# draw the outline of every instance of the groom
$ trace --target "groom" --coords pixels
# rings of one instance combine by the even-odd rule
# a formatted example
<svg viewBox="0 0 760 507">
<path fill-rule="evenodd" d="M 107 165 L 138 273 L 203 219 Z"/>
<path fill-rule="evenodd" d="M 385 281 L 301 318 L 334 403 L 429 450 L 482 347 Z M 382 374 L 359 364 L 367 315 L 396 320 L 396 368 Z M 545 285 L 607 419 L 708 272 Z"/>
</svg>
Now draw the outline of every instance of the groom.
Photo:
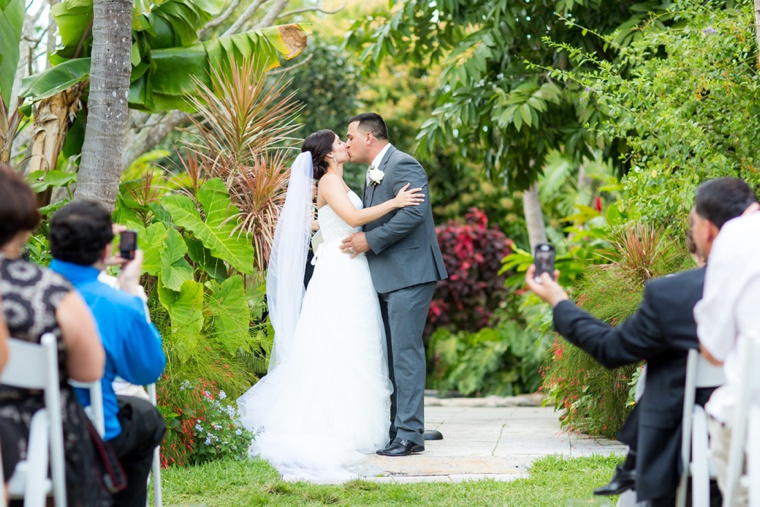
<svg viewBox="0 0 760 507">
<path fill-rule="evenodd" d="M 366 252 L 373 283 L 378 295 L 385 328 L 388 352 L 389 374 L 394 389 L 391 398 L 390 446 L 377 452 L 385 456 L 404 456 L 424 451 L 424 392 L 426 372 L 425 355 L 422 334 L 437 281 L 447 277 L 436 234 L 429 197 L 427 177 L 421 165 L 413 157 L 394 148 L 389 142 L 385 123 L 377 113 L 364 113 L 352 118 L 349 123 L 346 142 L 351 162 L 370 164 L 365 182 L 363 197 L 364 207 L 370 207 L 393 198 L 405 184 L 410 183 L 410 188 L 421 188 L 426 197 L 423 205 L 401 208 L 365 225 L 364 232 L 356 233 L 345 239 L 341 247 L 342 251 L 353 256 Z"/>
</svg>

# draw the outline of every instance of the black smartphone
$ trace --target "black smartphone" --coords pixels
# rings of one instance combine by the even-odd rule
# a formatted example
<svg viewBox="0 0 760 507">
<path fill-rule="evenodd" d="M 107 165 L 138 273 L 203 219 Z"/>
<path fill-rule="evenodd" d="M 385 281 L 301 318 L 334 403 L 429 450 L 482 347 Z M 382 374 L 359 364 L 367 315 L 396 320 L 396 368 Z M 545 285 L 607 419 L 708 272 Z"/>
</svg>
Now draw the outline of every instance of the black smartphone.
<svg viewBox="0 0 760 507">
<path fill-rule="evenodd" d="M 135 231 L 128 230 L 121 232 L 120 237 L 120 255 L 123 259 L 130 260 L 134 259 L 135 253 L 136 248 L 137 250 L 137 232 Z"/>
<path fill-rule="evenodd" d="M 546 243 L 536 244 L 534 255 L 534 263 L 536 267 L 534 278 L 536 282 L 541 283 L 541 273 L 548 273 L 553 279 L 555 266 L 555 246 Z"/>
</svg>

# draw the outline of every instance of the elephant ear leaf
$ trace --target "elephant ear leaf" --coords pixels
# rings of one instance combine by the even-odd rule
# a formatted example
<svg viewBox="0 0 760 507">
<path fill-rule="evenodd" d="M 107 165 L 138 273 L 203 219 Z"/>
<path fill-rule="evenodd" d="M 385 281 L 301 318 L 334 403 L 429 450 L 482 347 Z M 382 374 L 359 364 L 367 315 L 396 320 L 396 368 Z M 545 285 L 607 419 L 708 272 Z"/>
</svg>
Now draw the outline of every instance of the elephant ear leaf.
<svg viewBox="0 0 760 507">
<path fill-rule="evenodd" d="M 205 222 L 192 199 L 182 195 L 171 195 L 164 197 L 163 204 L 171 215 L 175 224 L 193 233 L 211 253 L 212 256 L 222 260 L 241 273 L 253 274 L 253 246 L 247 236 L 236 232 L 238 208 L 231 204 L 229 195 L 221 179 L 213 178 L 204 183 L 198 191 L 198 199 L 205 216 Z"/>
<path fill-rule="evenodd" d="M 212 284 L 212 293 L 209 299 L 209 308 L 213 316 L 214 334 L 229 353 L 234 355 L 238 348 L 246 346 L 249 336 L 250 312 L 248 306 L 243 280 L 240 274 L 229 278 L 220 284 Z"/>
<path fill-rule="evenodd" d="M 193 269 L 185 258 L 187 252 L 187 248 L 183 238 L 177 230 L 171 228 L 166 231 L 167 234 L 162 243 L 163 247 L 161 254 L 161 282 L 168 288 L 179 292 L 183 283 L 193 279 Z"/>
<path fill-rule="evenodd" d="M 171 335 L 163 337 L 184 364 L 201 346 L 200 339 L 204 322 L 203 313 L 203 302 L 204 296 L 203 285 L 198 282 L 191 280 L 184 282 L 180 288 L 179 293 L 163 286 L 159 277 L 158 292 L 160 301 L 169 314 L 171 322 Z"/>
<path fill-rule="evenodd" d="M 25 0 L 0 0 L 0 91 L 3 102 L 10 107 L 16 107 L 9 103 L 20 53 L 19 45 L 21 37 L 25 10 Z"/>
</svg>

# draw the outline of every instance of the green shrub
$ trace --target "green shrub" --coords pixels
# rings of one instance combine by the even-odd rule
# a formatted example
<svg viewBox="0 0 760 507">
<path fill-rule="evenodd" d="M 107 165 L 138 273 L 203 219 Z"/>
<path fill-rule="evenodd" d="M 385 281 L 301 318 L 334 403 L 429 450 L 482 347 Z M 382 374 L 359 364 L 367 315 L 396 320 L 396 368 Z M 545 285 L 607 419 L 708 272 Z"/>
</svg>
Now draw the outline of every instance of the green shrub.
<svg viewBox="0 0 760 507">
<path fill-rule="evenodd" d="M 169 376 L 165 376 L 158 385 L 159 408 L 167 423 L 167 433 L 162 444 L 161 453 L 161 466 L 199 464 L 223 458 L 244 459 L 248 457 L 248 449 L 254 435 L 238 423 L 239 415 L 233 398 L 227 396 L 226 392 L 217 388 L 215 383 L 202 379 L 192 382 L 186 379 L 180 382 L 176 389 L 171 385 Z M 166 399 L 172 399 L 174 404 L 167 404 Z"/>
<path fill-rule="evenodd" d="M 630 225 L 611 235 L 610 242 L 616 248 L 607 254 L 612 263 L 589 266 L 578 286 L 577 304 L 597 318 L 612 325 L 619 324 L 636 311 L 641 299 L 644 284 L 647 280 L 681 270 L 688 261 L 687 253 L 680 240 L 669 237 L 662 230 L 640 225 Z M 609 371 L 580 349 L 558 337 L 552 346 L 548 361 L 542 370 L 543 378 L 542 390 L 546 396 L 546 402 L 562 412 L 560 418 L 563 426 L 570 430 L 594 435 L 613 436 L 622 425 L 632 408 L 629 399 L 630 383 L 639 365 L 630 365 Z"/>
<path fill-rule="evenodd" d="M 525 330 L 514 321 L 507 321 L 492 327 L 484 328 L 476 332 L 453 332 L 442 327 L 433 334 L 428 348 L 429 364 L 433 370 L 428 378 L 428 386 L 443 391 L 455 390 L 464 395 L 482 396 L 491 394 L 504 396 L 535 392 L 540 385 L 541 379 L 539 370 L 545 350 L 537 341 L 538 335 Z"/>
</svg>

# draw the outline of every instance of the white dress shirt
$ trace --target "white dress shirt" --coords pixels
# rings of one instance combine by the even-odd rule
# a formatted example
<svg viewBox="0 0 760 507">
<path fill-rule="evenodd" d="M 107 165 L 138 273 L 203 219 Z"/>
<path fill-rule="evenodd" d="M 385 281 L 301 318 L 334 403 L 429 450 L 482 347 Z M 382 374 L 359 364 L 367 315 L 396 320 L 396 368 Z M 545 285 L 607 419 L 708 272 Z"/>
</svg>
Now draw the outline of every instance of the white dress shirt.
<svg viewBox="0 0 760 507">
<path fill-rule="evenodd" d="M 389 142 L 376 156 L 373 160 L 371 165 L 369 166 L 367 170 L 365 182 L 365 186 L 369 186 L 369 168 L 372 167 L 379 169 L 381 163 L 385 155 L 392 145 Z"/>
<path fill-rule="evenodd" d="M 707 264 L 703 298 L 695 307 L 694 314 L 698 327 L 698 334 L 701 345 L 717 360 L 724 362 L 726 384 L 714 392 L 706 408 L 709 414 L 723 423 L 730 423 L 733 409 L 737 402 L 740 383 L 740 360 L 738 356 L 738 342 L 742 334 L 750 330 L 760 331 L 760 212 L 730 220 L 723 226 L 712 247 Z"/>
</svg>

